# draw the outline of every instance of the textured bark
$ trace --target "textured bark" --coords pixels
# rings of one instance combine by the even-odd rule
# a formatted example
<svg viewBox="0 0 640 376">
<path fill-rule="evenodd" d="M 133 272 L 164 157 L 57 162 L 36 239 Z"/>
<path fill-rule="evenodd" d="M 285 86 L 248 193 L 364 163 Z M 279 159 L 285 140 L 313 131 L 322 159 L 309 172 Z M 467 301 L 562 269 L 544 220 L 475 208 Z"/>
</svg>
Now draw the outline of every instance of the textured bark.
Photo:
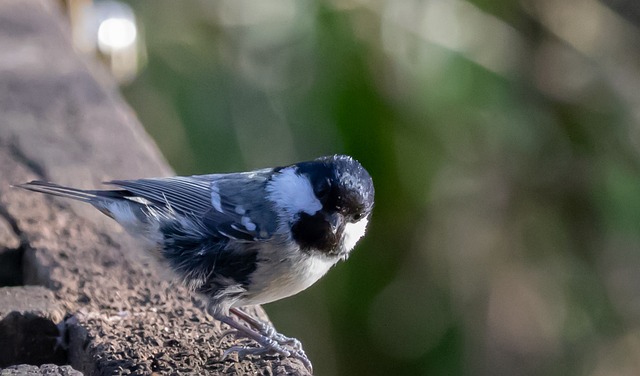
<svg viewBox="0 0 640 376">
<path fill-rule="evenodd" d="M 15 272 L 5 284 L 40 285 L 51 291 L 52 298 L 44 300 L 55 305 L 55 315 L 47 308 L 14 308 L 27 313 L 22 316 L 5 312 L 12 303 L 0 298 L 0 318 L 17 322 L 36 315 L 56 324 L 63 312 L 68 318 L 59 326 L 68 340 L 67 363 L 85 374 L 111 375 L 116 374 L 289 374 L 307 374 L 300 362 L 275 356 L 239 360 L 234 356 L 225 361 L 220 360 L 223 350 L 232 345 L 245 343 L 227 336 L 223 338 L 220 324 L 204 314 L 186 290 L 163 279 L 139 257 L 135 245 L 118 225 L 89 206 L 13 188 L 9 184 L 39 179 L 86 188 L 97 187 L 104 180 L 171 175 L 170 169 L 110 80 L 100 69 L 74 52 L 65 20 L 55 2 L 42 0 L 0 0 L 0 143 L 0 263 L 18 265 L 1 269 L 1 273 Z M 262 319 L 267 319 L 260 307 L 248 311 Z M 23 291 L 18 288 L 7 296 Z"/>
</svg>

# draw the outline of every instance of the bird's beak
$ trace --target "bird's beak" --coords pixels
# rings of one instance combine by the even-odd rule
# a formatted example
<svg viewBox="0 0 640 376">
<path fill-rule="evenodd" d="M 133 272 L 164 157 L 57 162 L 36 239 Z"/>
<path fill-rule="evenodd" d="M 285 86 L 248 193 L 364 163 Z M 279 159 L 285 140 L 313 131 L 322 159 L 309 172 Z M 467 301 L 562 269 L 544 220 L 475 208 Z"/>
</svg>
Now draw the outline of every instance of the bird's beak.
<svg viewBox="0 0 640 376">
<path fill-rule="evenodd" d="M 326 213 L 325 216 L 326 221 L 330 224 L 332 233 L 335 235 L 339 234 L 343 229 L 344 227 L 344 217 L 342 214 L 338 213 Z"/>
</svg>

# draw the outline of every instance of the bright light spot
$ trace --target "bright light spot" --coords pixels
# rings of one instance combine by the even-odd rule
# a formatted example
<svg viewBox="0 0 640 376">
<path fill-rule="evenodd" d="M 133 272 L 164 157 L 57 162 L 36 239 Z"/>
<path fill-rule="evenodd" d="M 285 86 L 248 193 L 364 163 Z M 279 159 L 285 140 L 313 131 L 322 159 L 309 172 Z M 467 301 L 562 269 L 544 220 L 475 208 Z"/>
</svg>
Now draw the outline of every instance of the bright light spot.
<svg viewBox="0 0 640 376">
<path fill-rule="evenodd" d="M 101 51 L 106 52 L 123 49 L 130 46 L 135 42 L 137 35 L 136 27 L 133 21 L 125 18 L 108 18 L 100 23 L 98 30 L 98 44 Z"/>
</svg>

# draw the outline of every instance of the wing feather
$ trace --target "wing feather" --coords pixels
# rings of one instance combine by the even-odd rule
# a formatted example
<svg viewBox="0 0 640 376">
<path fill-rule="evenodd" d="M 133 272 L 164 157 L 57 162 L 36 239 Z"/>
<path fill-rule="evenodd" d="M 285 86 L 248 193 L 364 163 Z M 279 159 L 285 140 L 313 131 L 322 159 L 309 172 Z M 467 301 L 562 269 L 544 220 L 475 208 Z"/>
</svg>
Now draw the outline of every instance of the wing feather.
<svg viewBox="0 0 640 376">
<path fill-rule="evenodd" d="M 203 179 L 194 179 L 190 177 L 171 177 L 167 178 L 158 178 L 131 180 L 116 180 L 108 182 L 108 184 L 115 185 L 125 189 L 137 196 L 148 200 L 157 205 L 170 207 L 182 214 L 201 215 L 205 213 L 212 207 L 211 202 L 211 181 L 208 182 Z"/>
<path fill-rule="evenodd" d="M 121 188 L 159 208 L 168 209 L 195 221 L 210 233 L 221 237 L 238 240 L 253 241 L 269 235 L 276 229 L 276 217 L 265 201 L 264 187 L 271 170 L 264 169 L 248 173 L 217 174 L 183 177 L 153 178 L 133 180 L 115 180 L 107 183 Z M 221 210 L 216 210 L 212 202 L 212 187 L 214 183 L 216 188 L 216 196 L 220 196 Z"/>
</svg>

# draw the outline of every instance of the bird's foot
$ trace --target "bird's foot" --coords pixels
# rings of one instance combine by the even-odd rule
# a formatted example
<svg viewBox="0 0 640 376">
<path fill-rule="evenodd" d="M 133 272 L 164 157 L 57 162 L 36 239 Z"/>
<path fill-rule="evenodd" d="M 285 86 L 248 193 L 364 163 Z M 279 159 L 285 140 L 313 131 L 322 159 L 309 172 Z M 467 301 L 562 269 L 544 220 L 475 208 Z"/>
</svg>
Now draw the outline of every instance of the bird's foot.
<svg viewBox="0 0 640 376">
<path fill-rule="evenodd" d="M 238 359 L 253 355 L 260 356 L 270 354 L 278 354 L 286 358 L 291 358 L 298 359 L 310 373 L 313 373 L 313 367 L 305 352 L 301 349 L 289 349 L 284 345 L 269 337 L 263 337 L 259 340 L 255 339 L 259 346 L 255 347 L 243 346 L 233 346 L 224 351 L 222 358 L 223 360 L 233 353 L 238 353 Z M 238 332 L 242 338 L 245 336 Z"/>
<path fill-rule="evenodd" d="M 294 350 L 303 352 L 301 343 L 298 339 L 286 336 L 276 331 L 273 326 L 263 321 L 255 320 L 255 325 L 251 325 L 263 336 L 271 339 L 277 343 L 282 346 L 288 346 L 293 348 Z"/>
<path fill-rule="evenodd" d="M 242 337 L 250 339 L 256 342 L 259 346 L 255 347 L 243 346 L 234 346 L 226 350 L 223 354 L 223 359 L 227 358 L 229 354 L 236 352 L 240 358 L 250 355 L 264 355 L 269 353 L 273 353 L 281 355 L 285 357 L 291 357 L 300 360 L 307 369 L 312 373 L 312 365 L 302 347 L 301 343 L 297 339 L 288 337 L 279 333 L 270 325 L 252 317 L 240 310 L 232 308 L 231 311 L 249 325 L 244 325 L 229 316 L 217 315 L 219 320 L 231 326 L 234 330 L 224 332 L 222 337 L 233 334 L 238 338 Z"/>
</svg>

